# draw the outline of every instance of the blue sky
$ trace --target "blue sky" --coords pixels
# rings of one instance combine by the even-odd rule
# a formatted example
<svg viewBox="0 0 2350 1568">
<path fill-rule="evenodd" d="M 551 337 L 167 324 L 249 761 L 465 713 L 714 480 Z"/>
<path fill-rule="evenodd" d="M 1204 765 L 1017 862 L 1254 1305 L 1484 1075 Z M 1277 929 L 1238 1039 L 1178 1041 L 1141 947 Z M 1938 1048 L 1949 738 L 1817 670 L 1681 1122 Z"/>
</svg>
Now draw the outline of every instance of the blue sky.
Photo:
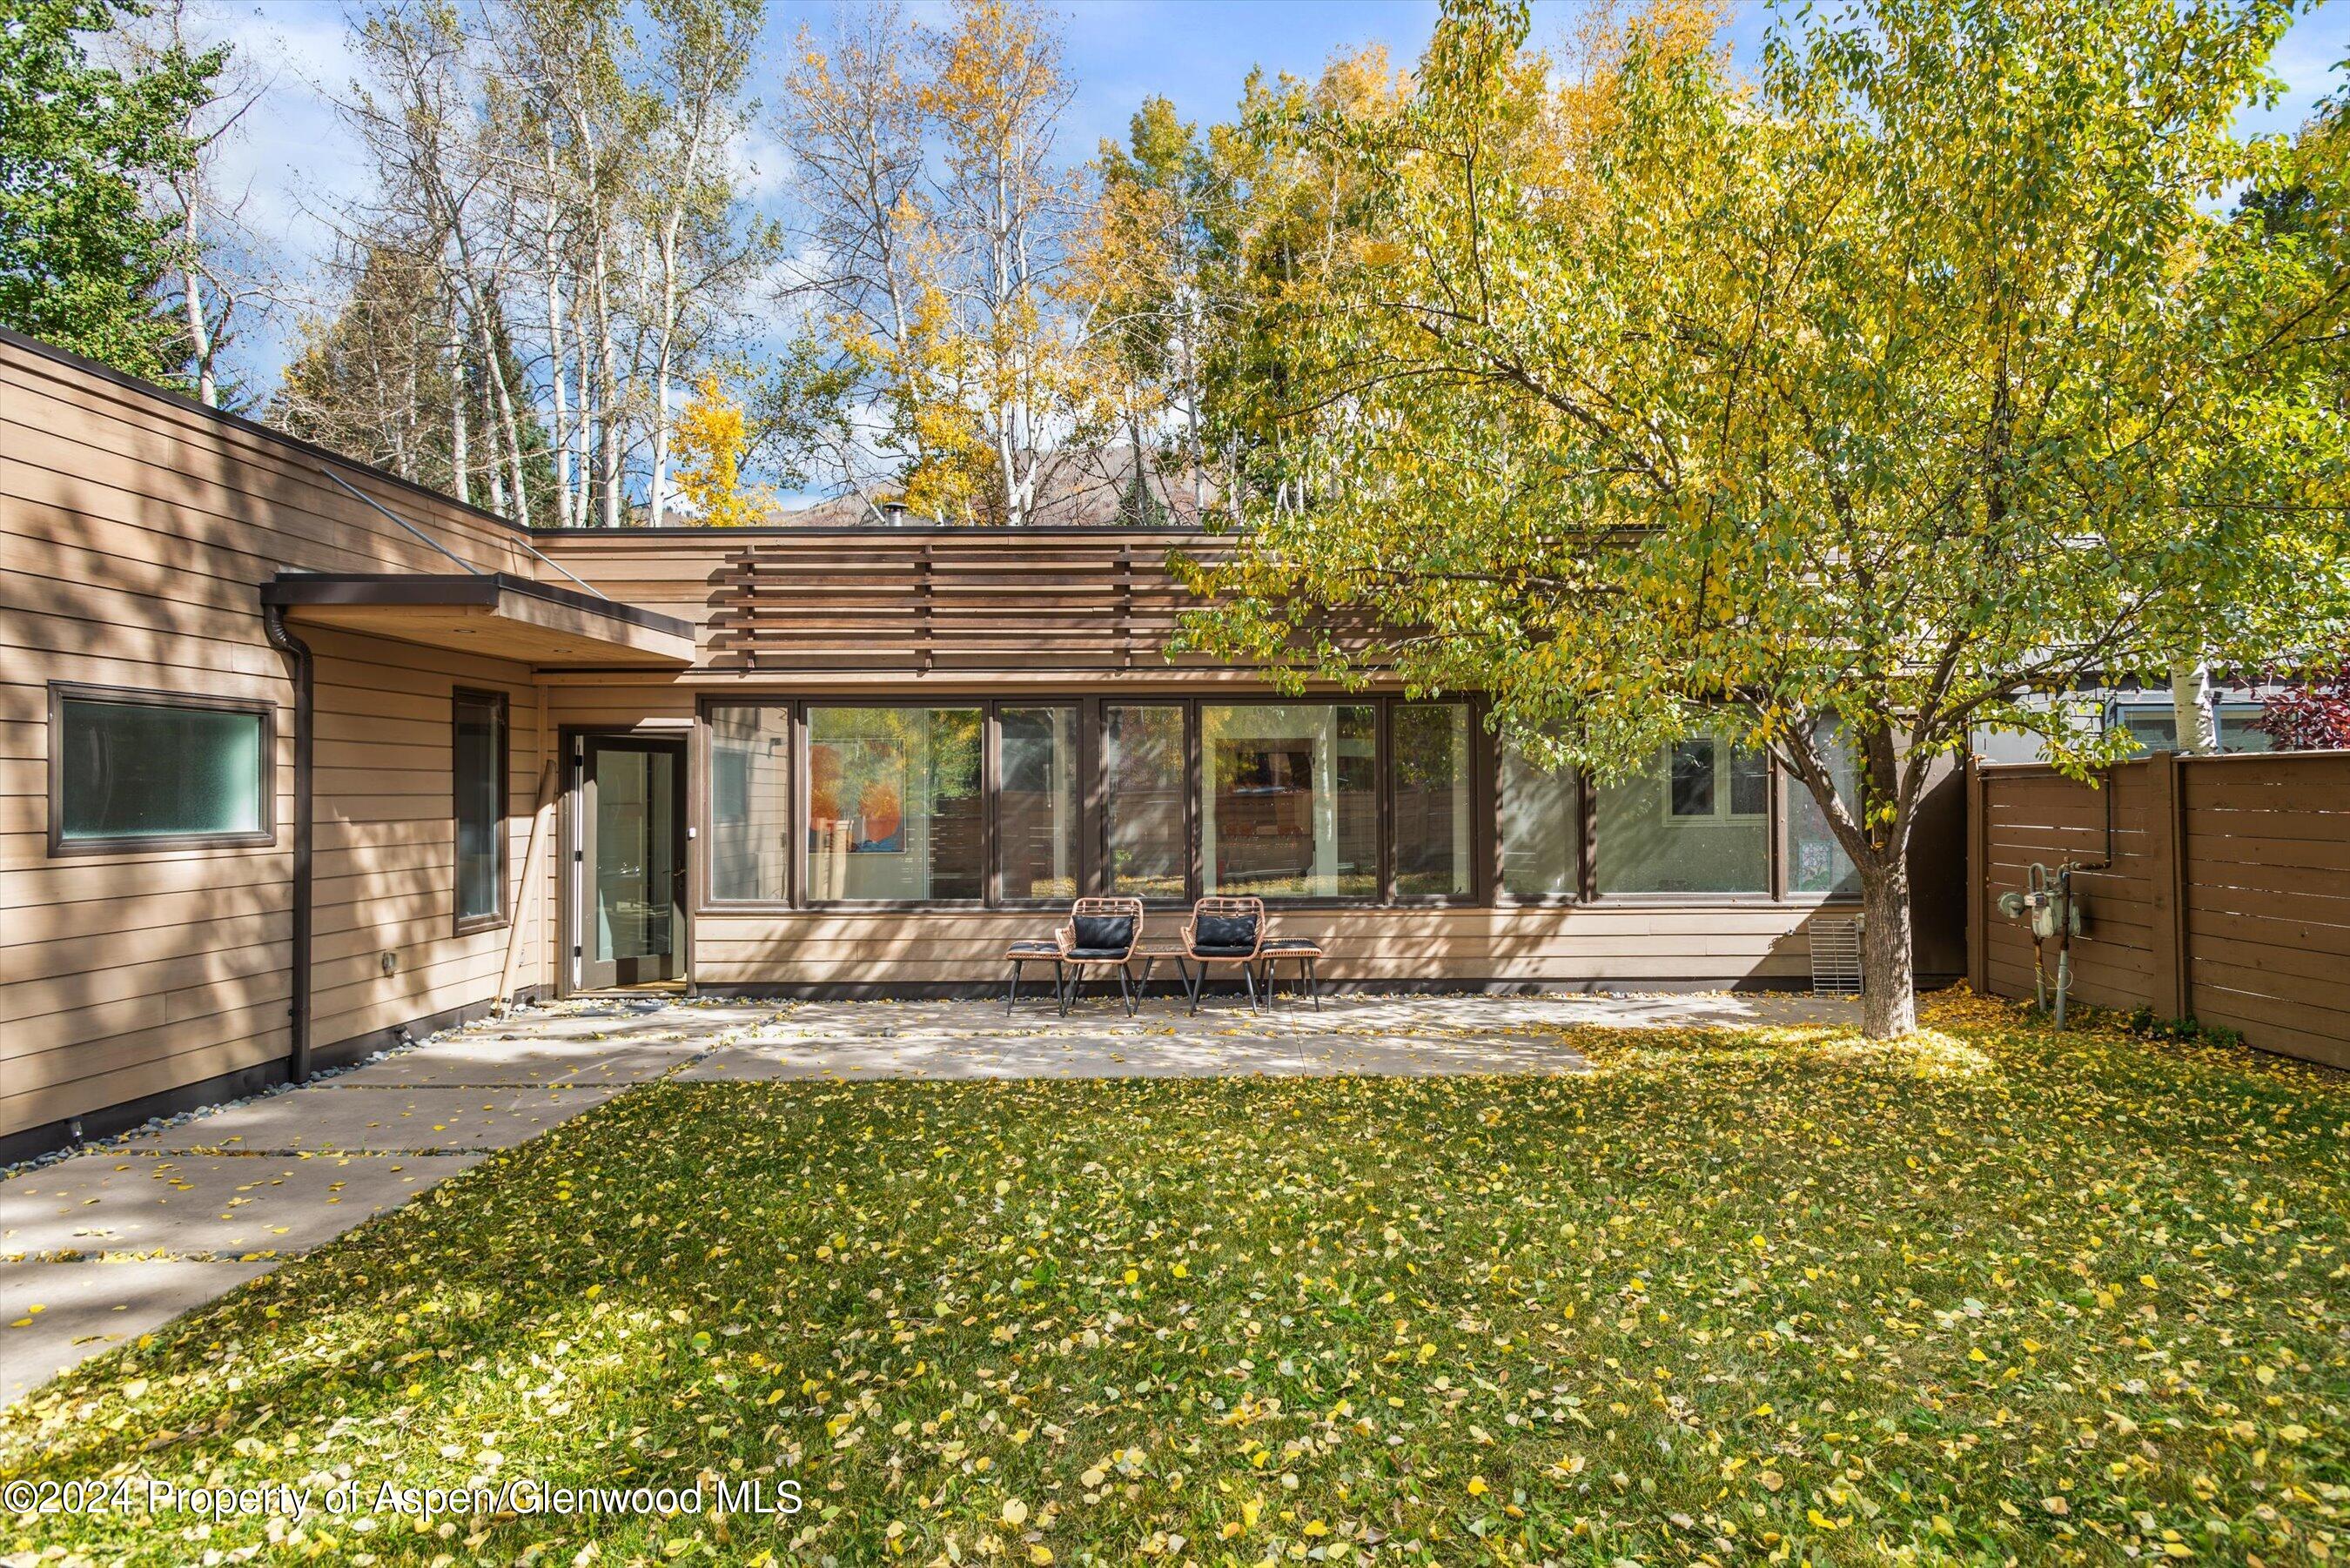
<svg viewBox="0 0 2350 1568">
<path fill-rule="evenodd" d="M 1057 6 L 1065 20 L 1068 67 L 1079 88 L 1066 119 L 1065 154 L 1073 161 L 1087 158 L 1103 137 L 1123 137 L 1128 118 L 1146 95 L 1165 93 L 1184 118 L 1205 123 L 1229 115 L 1251 67 L 1311 76 L 1333 53 L 1368 42 L 1383 42 L 1399 65 L 1416 60 L 1438 11 L 1434 0 L 1076 0 Z M 232 174 L 251 189 L 248 217 L 298 272 L 327 244 L 328 232 L 317 216 L 362 180 L 359 163 L 331 110 L 329 97 L 343 90 L 353 72 L 345 47 L 347 17 L 338 0 L 216 0 L 215 15 L 226 33 L 274 78 Z M 2341 78 L 2333 67 L 2350 52 L 2350 0 L 2336 0 L 2301 18 L 2272 62 L 2287 88 L 2275 109 L 2245 114 L 2239 127 L 2247 135 L 2292 129 Z M 771 5 L 766 45 L 771 64 L 757 93 L 772 102 L 796 30 L 804 22 L 823 32 L 832 9 L 826 0 L 786 0 Z M 259 387 L 274 386 L 292 323 L 286 320 L 245 344 L 245 362 Z M 1733 14 L 1732 38 L 1740 57 L 1752 61 L 1768 18 L 1762 5 L 1745 0 Z M 1568 0 L 1534 0 L 1536 40 L 1560 38 L 1579 11 Z M 771 145 L 753 149 L 763 185 L 773 188 L 785 173 Z M 933 16 L 943 9 L 937 0 L 919 0 L 913 14 Z"/>
</svg>

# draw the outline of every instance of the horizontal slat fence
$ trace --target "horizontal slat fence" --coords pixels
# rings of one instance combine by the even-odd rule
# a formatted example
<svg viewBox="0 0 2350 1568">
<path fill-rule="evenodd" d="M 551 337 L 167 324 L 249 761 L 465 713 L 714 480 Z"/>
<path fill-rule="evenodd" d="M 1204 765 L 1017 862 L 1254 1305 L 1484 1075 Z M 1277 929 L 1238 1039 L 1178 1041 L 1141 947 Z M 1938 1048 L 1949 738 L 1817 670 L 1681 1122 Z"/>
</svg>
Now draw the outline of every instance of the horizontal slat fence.
<svg viewBox="0 0 2350 1568">
<path fill-rule="evenodd" d="M 1184 613 L 1205 607 L 1170 567 L 1172 554 L 1206 566 L 1230 558 L 1230 542 L 1187 530 L 941 528 L 779 530 L 754 535 L 721 553 L 706 532 L 577 531 L 541 535 L 548 553 L 615 597 L 691 618 L 701 628 L 698 672 L 743 675 L 845 672 L 912 677 L 1050 670 L 1088 674 L 1231 670 L 1231 661 L 1199 654 L 1166 655 Z M 1379 641 L 1363 615 L 1301 612 L 1301 624 L 1360 655 Z"/>
<path fill-rule="evenodd" d="M 2025 887 L 2030 865 L 2074 863 L 2085 928 L 2072 946 L 2075 996 L 2086 1002 L 2229 1027 L 2260 1048 L 2350 1068 L 2350 751 L 2283 754 L 2184 757 L 2164 753 L 2109 769 L 2102 788 L 2071 781 L 2046 765 L 1976 765 L 1970 779 L 1970 975 L 1976 990 L 2018 999 L 2033 994 L 2034 948 L 2026 927 L 1998 913 L 1999 896 Z"/>
<path fill-rule="evenodd" d="M 1064 537 L 1052 540 L 965 530 L 903 535 L 885 531 L 764 540 L 728 553 L 712 586 L 708 614 L 712 664 L 776 671 L 899 668 L 909 673 L 1016 669 L 1040 660 L 1072 671 L 1133 669 L 1139 661 L 1157 662 L 1180 613 L 1195 604 L 1167 568 L 1168 550 L 1179 542 L 1205 554 L 1197 537 Z"/>
</svg>

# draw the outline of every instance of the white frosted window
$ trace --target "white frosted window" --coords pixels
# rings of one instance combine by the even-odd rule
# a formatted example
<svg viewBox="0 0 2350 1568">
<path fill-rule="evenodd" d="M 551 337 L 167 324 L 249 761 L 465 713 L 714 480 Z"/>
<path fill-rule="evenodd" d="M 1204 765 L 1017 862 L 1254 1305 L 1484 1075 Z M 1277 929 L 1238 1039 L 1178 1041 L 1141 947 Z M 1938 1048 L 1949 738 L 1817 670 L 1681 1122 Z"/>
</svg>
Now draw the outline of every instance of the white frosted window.
<svg viewBox="0 0 2350 1568">
<path fill-rule="evenodd" d="M 264 830 L 266 775 L 264 741 L 268 727 L 263 712 L 247 709 L 180 706 L 167 702 L 68 698 L 60 701 L 54 744 L 58 747 L 58 838 L 65 843 L 258 835 Z"/>
</svg>

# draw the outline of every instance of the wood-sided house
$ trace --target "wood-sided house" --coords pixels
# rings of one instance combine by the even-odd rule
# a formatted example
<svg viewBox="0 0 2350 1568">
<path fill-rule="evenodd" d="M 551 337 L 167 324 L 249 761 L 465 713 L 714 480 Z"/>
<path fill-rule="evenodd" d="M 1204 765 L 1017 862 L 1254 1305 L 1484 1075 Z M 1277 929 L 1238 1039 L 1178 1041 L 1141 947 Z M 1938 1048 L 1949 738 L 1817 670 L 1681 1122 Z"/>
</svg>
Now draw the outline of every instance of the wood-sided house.
<svg viewBox="0 0 2350 1568">
<path fill-rule="evenodd" d="M 1165 568 L 1169 550 L 1213 548 L 1201 535 L 1120 529 L 681 529 L 527 534 L 504 520 L 19 337 L 0 334 L 0 1158 L 282 1080 L 484 1011 L 498 999 L 647 984 L 750 995 L 976 992 L 999 981 L 1007 940 L 1045 934 L 1068 899 L 1088 891 L 1141 894 L 1172 929 L 1188 900 L 1209 892 L 1261 893 L 1284 934 L 1322 938 L 1326 981 L 1371 987 L 1648 989 L 1771 985 L 1808 980 L 1807 927 L 1851 912 L 1849 869 L 1801 796 L 1760 757 L 1703 735 L 1667 750 L 1633 781 L 1599 790 L 1535 771 L 1486 732 L 1474 698 L 1409 701 L 1398 691 L 1279 696 L 1257 672 L 1162 653 L 1184 597 Z M 1960 971 L 1956 826 L 1920 854 L 1920 967 Z"/>
</svg>

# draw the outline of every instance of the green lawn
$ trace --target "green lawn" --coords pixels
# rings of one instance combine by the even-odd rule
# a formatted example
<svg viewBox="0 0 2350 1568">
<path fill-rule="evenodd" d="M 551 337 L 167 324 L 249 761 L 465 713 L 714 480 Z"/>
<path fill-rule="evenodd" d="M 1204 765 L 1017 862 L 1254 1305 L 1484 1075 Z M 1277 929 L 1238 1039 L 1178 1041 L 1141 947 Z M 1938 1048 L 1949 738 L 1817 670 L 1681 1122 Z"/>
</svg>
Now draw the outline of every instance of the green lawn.
<svg viewBox="0 0 2350 1568">
<path fill-rule="evenodd" d="M 2342 1561 L 2350 1540 L 2350 1080 L 2235 1051 L 2043 1031 L 2001 1003 L 1934 1002 L 1928 1034 L 1889 1049 L 1831 1031 L 1578 1035 L 1597 1070 L 1583 1077 L 652 1087 L 623 1097 L 0 1417 L 0 1479 L 149 1475 L 175 1483 L 452 1486 L 523 1477 L 572 1484 L 796 1483 L 807 1504 L 796 1517 L 310 1519 L 296 1531 L 255 1520 L 0 1518 L 0 1551 L 161 1563 L 258 1560 L 885 1563 L 1651 1562 Z"/>
</svg>

